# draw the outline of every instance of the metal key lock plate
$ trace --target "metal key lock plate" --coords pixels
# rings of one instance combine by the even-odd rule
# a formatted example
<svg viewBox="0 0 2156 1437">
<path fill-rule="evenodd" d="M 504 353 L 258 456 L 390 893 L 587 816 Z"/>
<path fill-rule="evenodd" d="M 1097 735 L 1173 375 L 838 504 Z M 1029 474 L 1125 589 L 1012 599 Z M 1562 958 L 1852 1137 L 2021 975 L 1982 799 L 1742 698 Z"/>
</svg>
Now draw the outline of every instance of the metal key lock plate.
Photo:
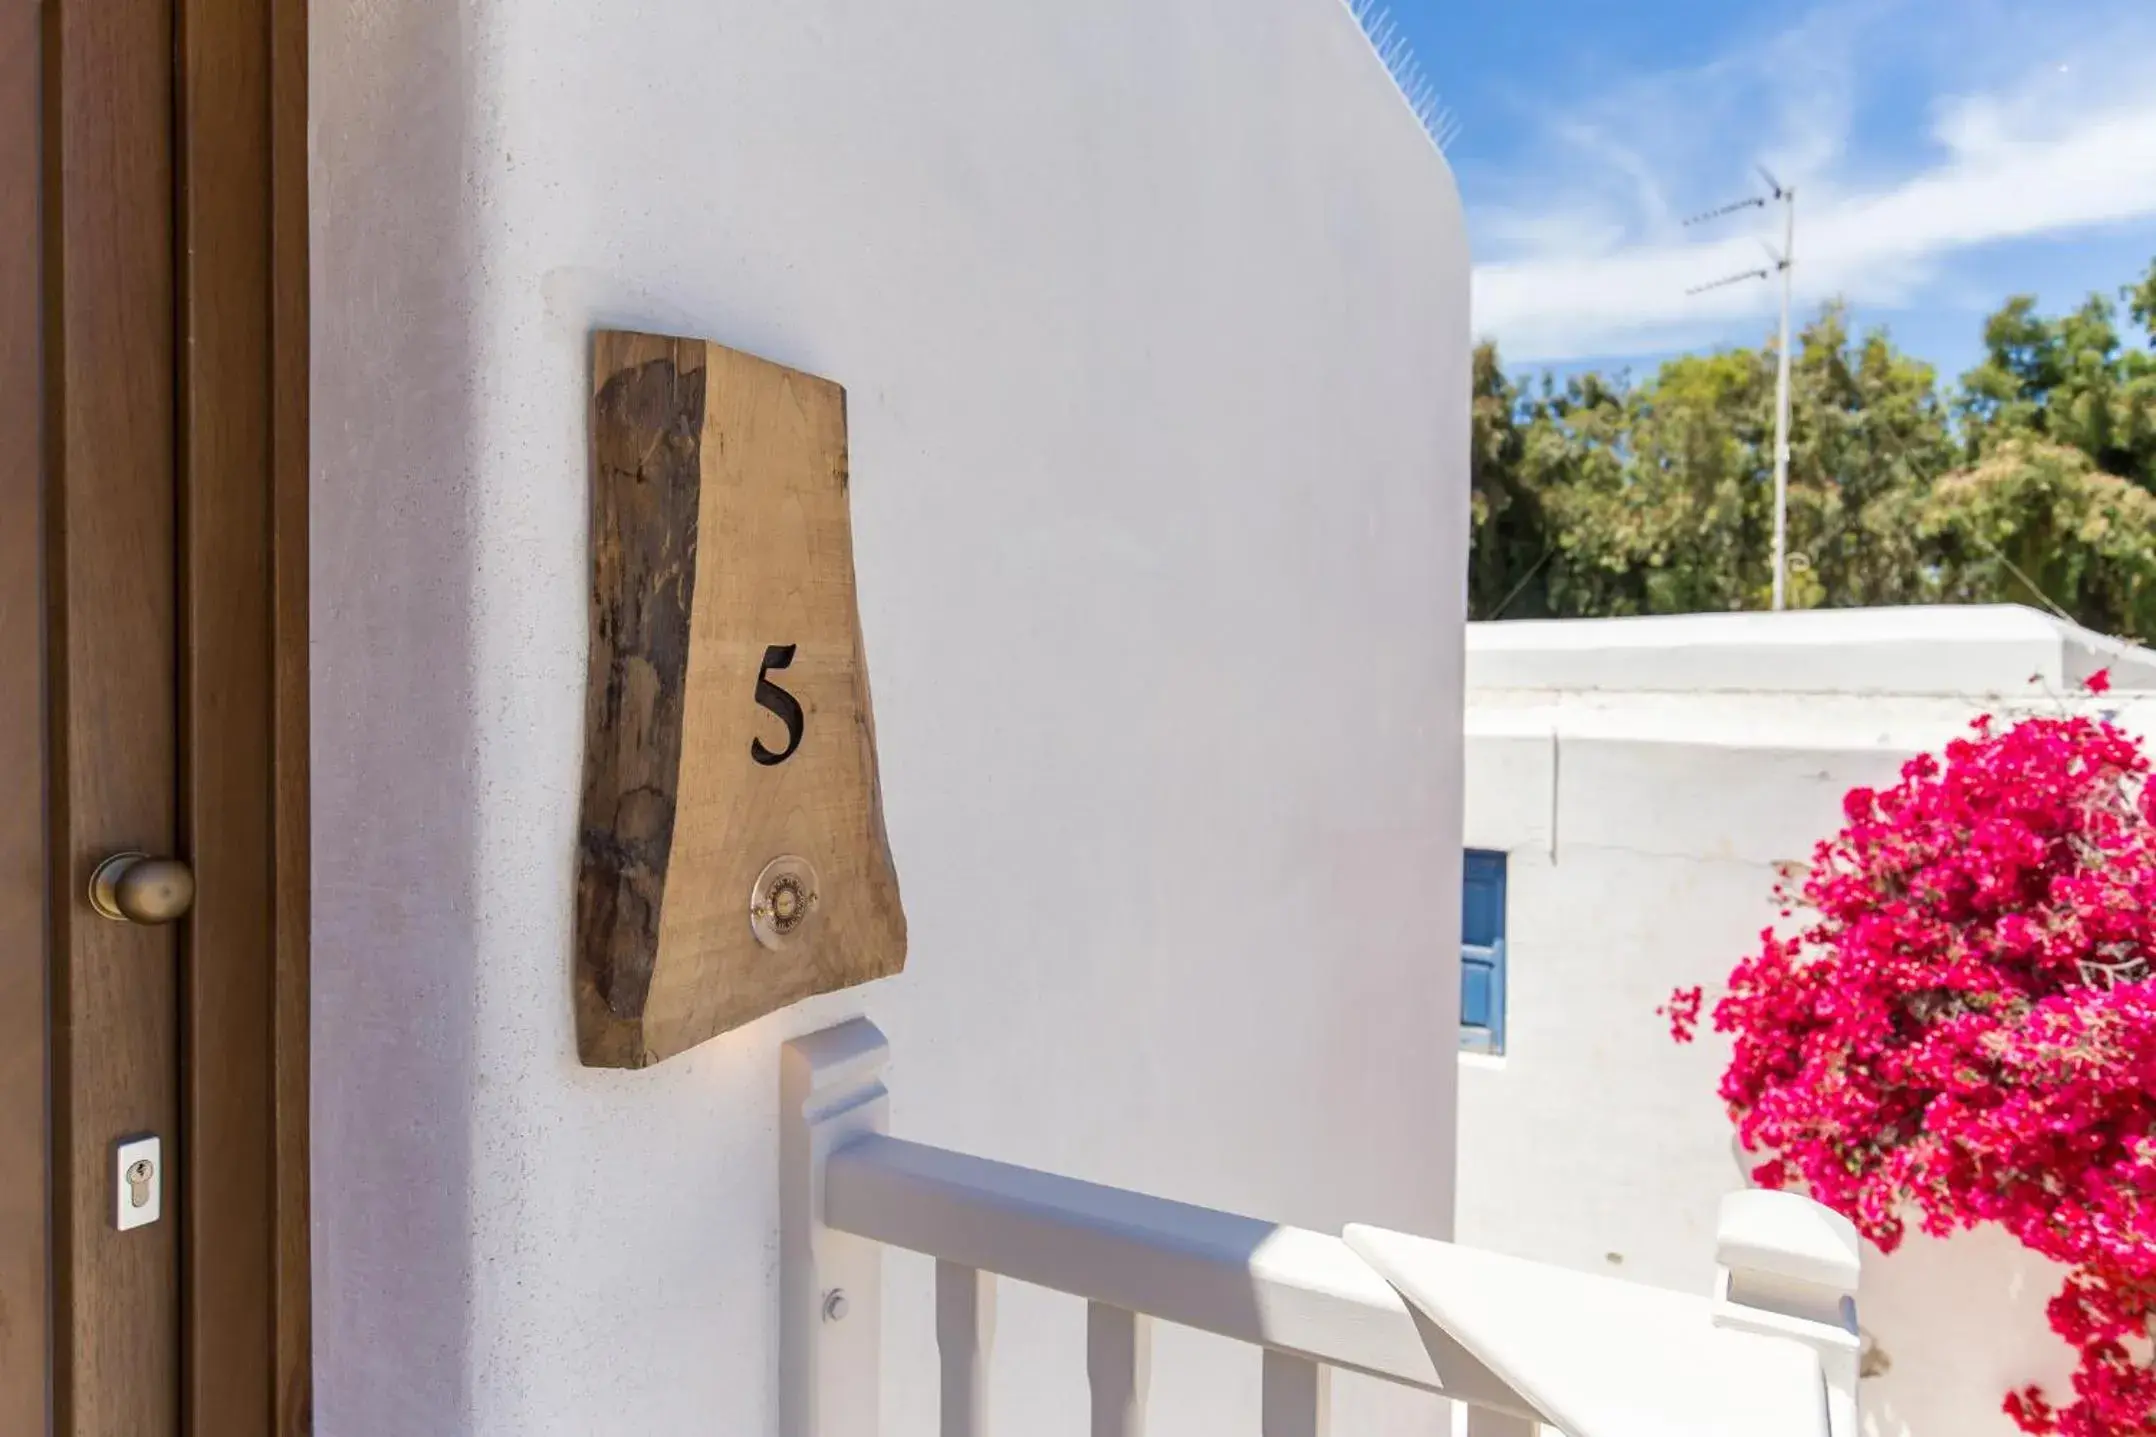
<svg viewBox="0 0 2156 1437">
<path fill-rule="evenodd" d="M 117 1228 L 122 1232 L 154 1224 L 161 1218 L 161 1195 L 164 1178 L 160 1138 L 144 1137 L 120 1142 L 115 1147 L 115 1219 Z"/>
</svg>

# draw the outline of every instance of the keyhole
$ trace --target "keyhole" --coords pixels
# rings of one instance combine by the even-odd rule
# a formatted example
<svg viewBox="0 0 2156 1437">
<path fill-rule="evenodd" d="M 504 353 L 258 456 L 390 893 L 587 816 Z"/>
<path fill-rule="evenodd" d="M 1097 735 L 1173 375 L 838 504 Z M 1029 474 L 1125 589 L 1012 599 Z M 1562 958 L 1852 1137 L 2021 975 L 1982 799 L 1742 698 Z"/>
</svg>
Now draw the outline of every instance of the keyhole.
<svg viewBox="0 0 2156 1437">
<path fill-rule="evenodd" d="M 137 1161 L 127 1169 L 125 1176 L 129 1189 L 131 1206 L 139 1209 L 148 1205 L 150 1198 L 150 1187 L 154 1172 L 153 1164 L 146 1159 Z"/>
</svg>

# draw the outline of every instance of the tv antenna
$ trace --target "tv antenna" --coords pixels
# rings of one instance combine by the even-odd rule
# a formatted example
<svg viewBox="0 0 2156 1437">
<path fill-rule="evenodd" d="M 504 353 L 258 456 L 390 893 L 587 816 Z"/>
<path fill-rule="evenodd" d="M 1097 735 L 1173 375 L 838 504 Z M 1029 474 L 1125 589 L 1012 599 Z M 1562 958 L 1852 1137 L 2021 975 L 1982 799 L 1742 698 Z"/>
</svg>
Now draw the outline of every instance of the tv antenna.
<svg viewBox="0 0 2156 1437">
<path fill-rule="evenodd" d="M 1794 262 L 1795 192 L 1762 166 L 1759 171 L 1768 186 L 1767 194 L 1749 196 L 1717 207 L 1684 221 L 1687 227 L 1715 220 L 1745 210 L 1782 206 L 1784 243 L 1779 252 L 1767 246 L 1771 266 L 1744 270 L 1687 290 L 1691 296 L 1734 285 L 1781 276 L 1780 332 L 1777 381 L 1774 486 L 1773 609 L 1779 611 L 1786 607 L 1787 567 L 1787 481 L 1790 453 L 1792 271 Z"/>
</svg>

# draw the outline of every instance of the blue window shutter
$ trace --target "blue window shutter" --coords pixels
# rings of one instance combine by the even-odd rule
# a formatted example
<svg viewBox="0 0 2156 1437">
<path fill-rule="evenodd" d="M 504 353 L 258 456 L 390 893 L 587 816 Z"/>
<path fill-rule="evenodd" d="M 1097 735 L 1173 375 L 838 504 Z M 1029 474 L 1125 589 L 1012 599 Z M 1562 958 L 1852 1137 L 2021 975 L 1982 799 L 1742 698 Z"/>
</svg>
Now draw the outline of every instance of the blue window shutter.
<svg viewBox="0 0 2156 1437">
<path fill-rule="evenodd" d="M 1462 954 L 1462 985 L 1461 1020 L 1466 1026 L 1487 1029 L 1492 1026 L 1494 999 L 1495 964 L 1476 956 Z"/>
<path fill-rule="evenodd" d="M 1505 854 L 1471 850 L 1465 854 L 1463 868 L 1462 943 L 1470 947 L 1491 948 L 1501 943 L 1504 935 Z"/>
<path fill-rule="evenodd" d="M 1495 1053 L 1504 1051 L 1505 854 L 1471 850 L 1464 854 L 1461 951 L 1461 1046 L 1468 1050 Z"/>
</svg>

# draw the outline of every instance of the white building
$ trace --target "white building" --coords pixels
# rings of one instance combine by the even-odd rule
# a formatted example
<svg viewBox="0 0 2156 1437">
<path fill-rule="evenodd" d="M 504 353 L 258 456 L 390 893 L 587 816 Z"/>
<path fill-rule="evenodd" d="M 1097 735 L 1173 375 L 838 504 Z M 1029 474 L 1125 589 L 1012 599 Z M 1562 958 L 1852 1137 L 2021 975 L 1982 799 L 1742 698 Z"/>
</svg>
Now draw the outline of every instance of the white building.
<svg viewBox="0 0 2156 1437">
<path fill-rule="evenodd" d="M 324 1437 L 773 1433 L 779 1216 L 775 1076 L 782 1041 L 865 1011 L 892 1037 L 897 1130 L 999 1158 L 1336 1231 L 1350 1219 L 1445 1235 L 1452 1211 L 1452 1062 L 1427 1041 L 1456 1020 L 1433 935 L 1456 927 L 1456 829 L 1468 340 L 1466 236 L 1450 172 L 1347 9 L 1328 0 L 863 5 L 609 1 L 568 5 L 318 4 L 314 12 L 316 1425 Z M 707 337 L 833 379 L 848 389 L 854 537 L 889 832 L 912 934 L 903 976 L 794 1009 L 635 1075 L 577 1066 L 567 979 L 586 669 L 589 333 L 602 325 Z M 1015 1289 L 1003 1307 L 996 1379 L 1006 1431 L 1076 1433 L 1084 1418 L 1084 1305 Z M 1174 1330 L 1159 1342 L 1154 1420 L 1170 1434 L 1254 1424 L 1258 1373 L 1246 1350 Z M 893 1432 L 931 1430 L 935 1371 L 928 1263 L 894 1257 L 887 1390 Z M 1434 1404 L 1350 1381 L 1339 1395 L 1348 1430 L 1410 1432 Z"/>
<path fill-rule="evenodd" d="M 2156 728 L 2156 659 L 2027 608 L 1820 611 L 1471 625 L 1468 650 L 1466 841 L 1473 931 L 1476 869 L 1501 876 L 1501 893 L 1480 898 L 1482 930 L 1467 932 L 1471 976 L 1480 957 L 1492 972 L 1487 1031 L 1467 1033 L 1461 1058 L 1458 1238 L 1468 1244 L 1693 1291 L 1708 1277 L 1709 1239 L 1719 1198 L 1744 1176 L 1715 1087 L 1727 1045 L 1709 1031 L 1691 1046 L 1675 1046 L 1654 1011 L 1675 987 L 1704 983 L 1711 992 L 1775 917 L 1769 896 L 1776 864 L 1808 861 L 1814 843 L 1839 828 L 1841 797 L 1851 786 L 1888 784 L 1916 751 L 1935 750 L 1980 712 L 2009 713 L 2069 703 L 2113 712 L 2142 731 Z M 1866 1249 L 1862 1322 L 1872 1347 L 1864 1411 L 1874 1437 L 1970 1437 L 2013 1430 L 1997 1406 L 2007 1389 L 2032 1380 L 2059 1381 L 2067 1350 L 2043 1324 L 2057 1275 L 2009 1240 L 1987 1231 L 1939 1243 L 1914 1235 L 1894 1257 Z M 2086 699 L 2082 682 L 2107 667 L 2117 691 L 2102 701 Z"/>
<path fill-rule="evenodd" d="M 0 1433 L 85 1437 L 756 1437 L 983 1436 L 982 1397 L 1008 1434 L 1205 1434 L 1432 1433 L 1456 1397 L 1502 1426 L 1550 1416 L 1580 1437 L 1853 1437 L 1852 1240 L 1816 1205 L 1745 1193 L 1703 1244 L 1730 1291 L 1675 1296 L 1453 1248 L 1458 931 L 1470 329 L 1465 229 L 1450 171 L 1349 9 L 1333 0 L 578 0 L 119 0 L 0 7 L 0 1152 Z M 678 1002 L 664 1062 L 645 1025 L 659 938 L 596 981 L 583 926 L 608 803 L 654 820 L 621 866 L 692 901 L 624 903 L 744 962 Z M 701 709 L 721 729 L 762 705 L 789 725 L 785 752 L 712 739 L 687 758 L 680 695 L 760 646 L 764 667 Z M 875 860 L 876 973 L 836 917 L 870 885 L 803 855 L 841 831 Z M 669 650 L 602 664 L 624 613 L 664 610 Z M 817 714 L 838 737 L 754 793 L 728 776 L 784 762 Z M 669 849 L 692 767 L 705 775 L 706 843 Z M 713 635 L 726 621 L 816 619 L 818 643 Z M 856 786 L 820 804 L 789 783 L 839 751 Z M 616 1048 L 579 1047 L 579 1020 L 638 1028 Z M 598 364 L 606 330 L 646 331 L 612 374 Z M 627 564 L 617 498 L 650 509 Z M 728 825 L 751 810 L 790 840 L 777 849 Z"/>
</svg>

